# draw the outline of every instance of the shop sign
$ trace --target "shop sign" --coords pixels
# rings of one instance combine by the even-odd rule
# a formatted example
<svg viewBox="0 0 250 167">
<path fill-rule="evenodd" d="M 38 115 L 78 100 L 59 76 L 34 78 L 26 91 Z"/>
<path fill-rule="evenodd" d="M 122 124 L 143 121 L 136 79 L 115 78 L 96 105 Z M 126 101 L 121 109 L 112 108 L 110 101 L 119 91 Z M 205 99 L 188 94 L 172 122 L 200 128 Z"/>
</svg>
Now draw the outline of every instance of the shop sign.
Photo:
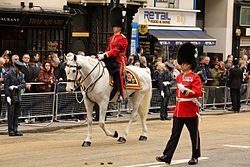
<svg viewBox="0 0 250 167">
<path fill-rule="evenodd" d="M 148 25 L 139 25 L 138 29 L 140 34 L 145 35 L 147 32 L 148 34 Z"/>
<path fill-rule="evenodd" d="M 10 13 L 8 14 L 0 13 L 0 25 L 19 25 L 22 18 L 23 17 L 18 16 L 20 15 L 14 14 L 10 14 Z"/>
<path fill-rule="evenodd" d="M 140 25 L 142 24 L 162 26 L 196 26 L 196 13 L 199 11 L 193 10 L 185 10 L 175 9 L 167 10 L 155 8 L 139 8 L 138 14 L 139 14 L 138 20 L 138 24 Z"/>
<path fill-rule="evenodd" d="M 181 45 L 187 42 L 189 42 L 193 44 L 193 45 L 200 46 L 212 46 L 216 45 L 216 41 L 160 41 L 161 46 L 162 45 L 171 46 L 176 46 Z"/>
</svg>

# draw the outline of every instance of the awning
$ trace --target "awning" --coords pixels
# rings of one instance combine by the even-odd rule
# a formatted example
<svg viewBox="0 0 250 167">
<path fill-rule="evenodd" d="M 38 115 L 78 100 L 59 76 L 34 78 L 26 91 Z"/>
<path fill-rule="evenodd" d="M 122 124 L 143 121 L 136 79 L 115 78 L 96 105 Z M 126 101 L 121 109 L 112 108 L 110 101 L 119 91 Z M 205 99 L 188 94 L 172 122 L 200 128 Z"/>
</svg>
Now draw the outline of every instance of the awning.
<svg viewBox="0 0 250 167">
<path fill-rule="evenodd" d="M 155 27 L 151 26 L 148 28 L 149 34 L 150 34 L 156 37 L 161 45 L 165 45 L 170 46 L 180 45 L 186 42 L 189 42 L 195 45 L 206 46 L 214 46 L 216 43 L 216 39 L 210 36 L 204 32 L 199 28 L 193 27 L 195 28 L 186 28 L 166 27 Z"/>
</svg>

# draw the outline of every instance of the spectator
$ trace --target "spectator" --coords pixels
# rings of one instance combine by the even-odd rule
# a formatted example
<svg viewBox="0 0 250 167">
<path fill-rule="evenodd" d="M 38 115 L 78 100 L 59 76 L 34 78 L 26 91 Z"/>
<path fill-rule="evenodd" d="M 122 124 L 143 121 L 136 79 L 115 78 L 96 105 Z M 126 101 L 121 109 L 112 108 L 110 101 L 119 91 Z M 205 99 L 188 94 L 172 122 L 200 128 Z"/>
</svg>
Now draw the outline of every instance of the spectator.
<svg viewBox="0 0 250 167">
<path fill-rule="evenodd" d="M 137 59 L 139 61 L 141 56 L 143 56 L 143 51 L 144 53 L 143 48 L 139 47 L 136 49 L 137 56 L 136 54 L 134 57 L 135 62 Z"/>
<path fill-rule="evenodd" d="M 11 70 L 13 70 L 14 66 L 14 62 L 17 61 L 19 61 L 19 56 L 15 54 L 15 56 L 14 54 L 11 58 L 11 64 L 9 68 L 9 72 Z"/>
<path fill-rule="evenodd" d="M 173 62 L 174 68 L 173 75 L 173 79 L 176 80 L 176 78 L 181 72 L 181 67 L 177 62 L 177 60 L 174 60 Z"/>
<path fill-rule="evenodd" d="M 79 51 L 78 50 L 77 55 L 80 55 L 85 56 L 85 53 L 83 51 Z"/>
<path fill-rule="evenodd" d="M 42 65 L 41 69 L 39 70 L 38 77 L 38 81 L 46 83 L 43 85 L 38 85 L 37 88 L 38 90 L 48 92 L 52 91 L 53 84 L 55 83 L 55 76 L 54 76 L 51 62 L 47 61 L 45 61 Z"/>
<path fill-rule="evenodd" d="M 147 61 L 145 56 L 141 56 L 140 59 L 140 67 L 143 68 L 147 68 Z"/>
<path fill-rule="evenodd" d="M 5 61 L 3 67 L 3 69 L 6 71 L 4 72 L 8 72 L 11 66 L 10 58 L 9 55 L 4 53 L 3 56 L 2 56 Z"/>
<path fill-rule="evenodd" d="M 54 75 L 57 81 L 66 81 L 66 74 L 65 72 L 63 63 L 61 63 L 58 57 L 56 57 L 58 56 L 54 54 L 52 57 L 51 62 L 51 63 L 53 67 L 53 69 Z"/>
<path fill-rule="evenodd" d="M 52 59 L 52 57 L 53 53 L 49 53 L 45 58 L 45 60 L 51 61 Z"/>
<path fill-rule="evenodd" d="M 30 65 L 30 58 L 29 54 L 24 54 L 22 60 L 23 60 L 24 68 L 23 66 L 22 71 L 24 75 L 25 82 L 26 82 L 28 83 L 33 81 L 34 70 L 33 69 Z"/>
<path fill-rule="evenodd" d="M 243 72 L 243 83 L 248 83 L 249 75 L 248 77 L 247 66 L 247 62 L 246 62 L 242 60 L 242 62 L 241 60 L 239 66 L 240 68 Z"/>
<path fill-rule="evenodd" d="M 42 64 L 41 61 L 41 57 L 40 53 L 37 52 L 34 57 L 35 66 L 37 69 L 41 69 L 40 68 Z"/>
<path fill-rule="evenodd" d="M 234 67 L 229 70 L 229 85 L 228 85 L 230 88 L 230 94 L 232 102 L 232 108 L 228 110 L 238 112 L 240 111 L 240 92 L 241 86 L 243 79 L 243 72 L 239 67 L 239 62 L 236 58 L 233 62 Z"/>
<path fill-rule="evenodd" d="M 4 80 L 4 75 L 5 77 L 6 73 L 3 66 L 4 66 L 5 61 L 4 58 L 0 57 L 0 114 L 1 116 L 2 103 L 1 96 L 2 88 L 3 88 L 2 84 Z"/>
<path fill-rule="evenodd" d="M 211 74 L 212 76 L 210 66 L 210 57 L 206 56 L 204 59 L 204 66 L 206 74 L 207 80 L 206 86 L 207 84 L 207 86 L 211 85 L 211 81 L 212 77 Z"/>
<path fill-rule="evenodd" d="M 228 63 L 232 65 L 233 59 L 233 55 L 228 55 L 226 61 L 225 59 L 224 64 L 227 64 Z"/>
<path fill-rule="evenodd" d="M 127 67 L 128 66 L 133 66 L 134 64 L 134 55 L 130 55 L 128 59 Z"/>
<path fill-rule="evenodd" d="M 140 67 L 140 63 L 137 59 L 134 64 L 134 66 Z"/>
<path fill-rule="evenodd" d="M 29 61 L 29 66 L 32 68 L 33 72 L 32 82 L 37 82 L 38 80 L 38 73 L 40 69 L 41 66 L 37 64 L 39 63 L 37 63 L 35 58 L 31 58 L 30 63 Z"/>
<path fill-rule="evenodd" d="M 196 69 L 195 68 L 195 73 L 196 71 L 197 75 L 199 75 L 201 80 L 203 83 L 204 84 L 208 83 L 207 82 L 207 79 L 205 67 L 205 57 L 204 56 L 200 56 L 199 58 L 199 62 Z"/>
</svg>

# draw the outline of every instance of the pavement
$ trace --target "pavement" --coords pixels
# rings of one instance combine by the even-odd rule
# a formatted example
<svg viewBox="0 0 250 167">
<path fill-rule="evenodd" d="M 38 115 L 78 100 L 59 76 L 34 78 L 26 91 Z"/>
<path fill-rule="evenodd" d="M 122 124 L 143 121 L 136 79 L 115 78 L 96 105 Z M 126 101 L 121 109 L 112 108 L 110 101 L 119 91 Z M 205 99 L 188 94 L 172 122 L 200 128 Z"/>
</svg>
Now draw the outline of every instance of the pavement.
<svg viewBox="0 0 250 167">
<path fill-rule="evenodd" d="M 54 131 L 62 129 L 68 129 L 82 127 L 87 126 L 87 122 L 88 121 L 84 120 L 74 119 L 76 120 L 67 120 L 49 121 L 42 123 L 38 122 L 30 123 L 20 123 L 19 128 L 20 131 L 24 133 L 38 133 Z M 106 124 L 111 124 L 124 123 L 128 122 L 128 121 L 130 117 L 130 113 L 124 112 L 123 112 L 121 117 L 117 117 L 117 113 L 114 113 L 110 116 L 107 117 Z M 218 109 L 205 109 L 205 110 L 201 112 L 201 116 L 212 115 L 218 115 L 233 114 L 234 112 L 226 110 Z M 147 120 L 159 120 L 160 118 L 159 113 L 157 113 L 149 112 Z M 6 123 L 2 123 L 1 125 L 0 123 L 0 135 L 6 135 L 7 133 L 7 125 Z M 250 112 L 250 106 L 248 105 L 242 105 L 240 113 L 241 112 Z M 174 113 L 170 112 L 168 117 L 172 118 L 173 114 Z M 94 121 L 92 125 L 98 125 L 98 121 Z"/>
</svg>

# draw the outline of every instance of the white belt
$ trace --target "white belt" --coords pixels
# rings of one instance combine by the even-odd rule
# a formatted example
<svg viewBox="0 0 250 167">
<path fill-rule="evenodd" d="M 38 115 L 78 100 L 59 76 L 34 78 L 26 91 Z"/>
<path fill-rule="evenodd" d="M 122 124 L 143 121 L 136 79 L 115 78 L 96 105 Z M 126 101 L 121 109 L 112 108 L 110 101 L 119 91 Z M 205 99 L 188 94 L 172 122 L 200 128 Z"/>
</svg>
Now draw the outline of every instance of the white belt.
<svg viewBox="0 0 250 167">
<path fill-rule="evenodd" d="M 198 107 L 201 107 L 201 103 L 199 102 L 197 98 L 180 98 L 176 97 L 176 101 L 180 102 L 184 102 L 191 101 L 195 103 Z"/>
</svg>

